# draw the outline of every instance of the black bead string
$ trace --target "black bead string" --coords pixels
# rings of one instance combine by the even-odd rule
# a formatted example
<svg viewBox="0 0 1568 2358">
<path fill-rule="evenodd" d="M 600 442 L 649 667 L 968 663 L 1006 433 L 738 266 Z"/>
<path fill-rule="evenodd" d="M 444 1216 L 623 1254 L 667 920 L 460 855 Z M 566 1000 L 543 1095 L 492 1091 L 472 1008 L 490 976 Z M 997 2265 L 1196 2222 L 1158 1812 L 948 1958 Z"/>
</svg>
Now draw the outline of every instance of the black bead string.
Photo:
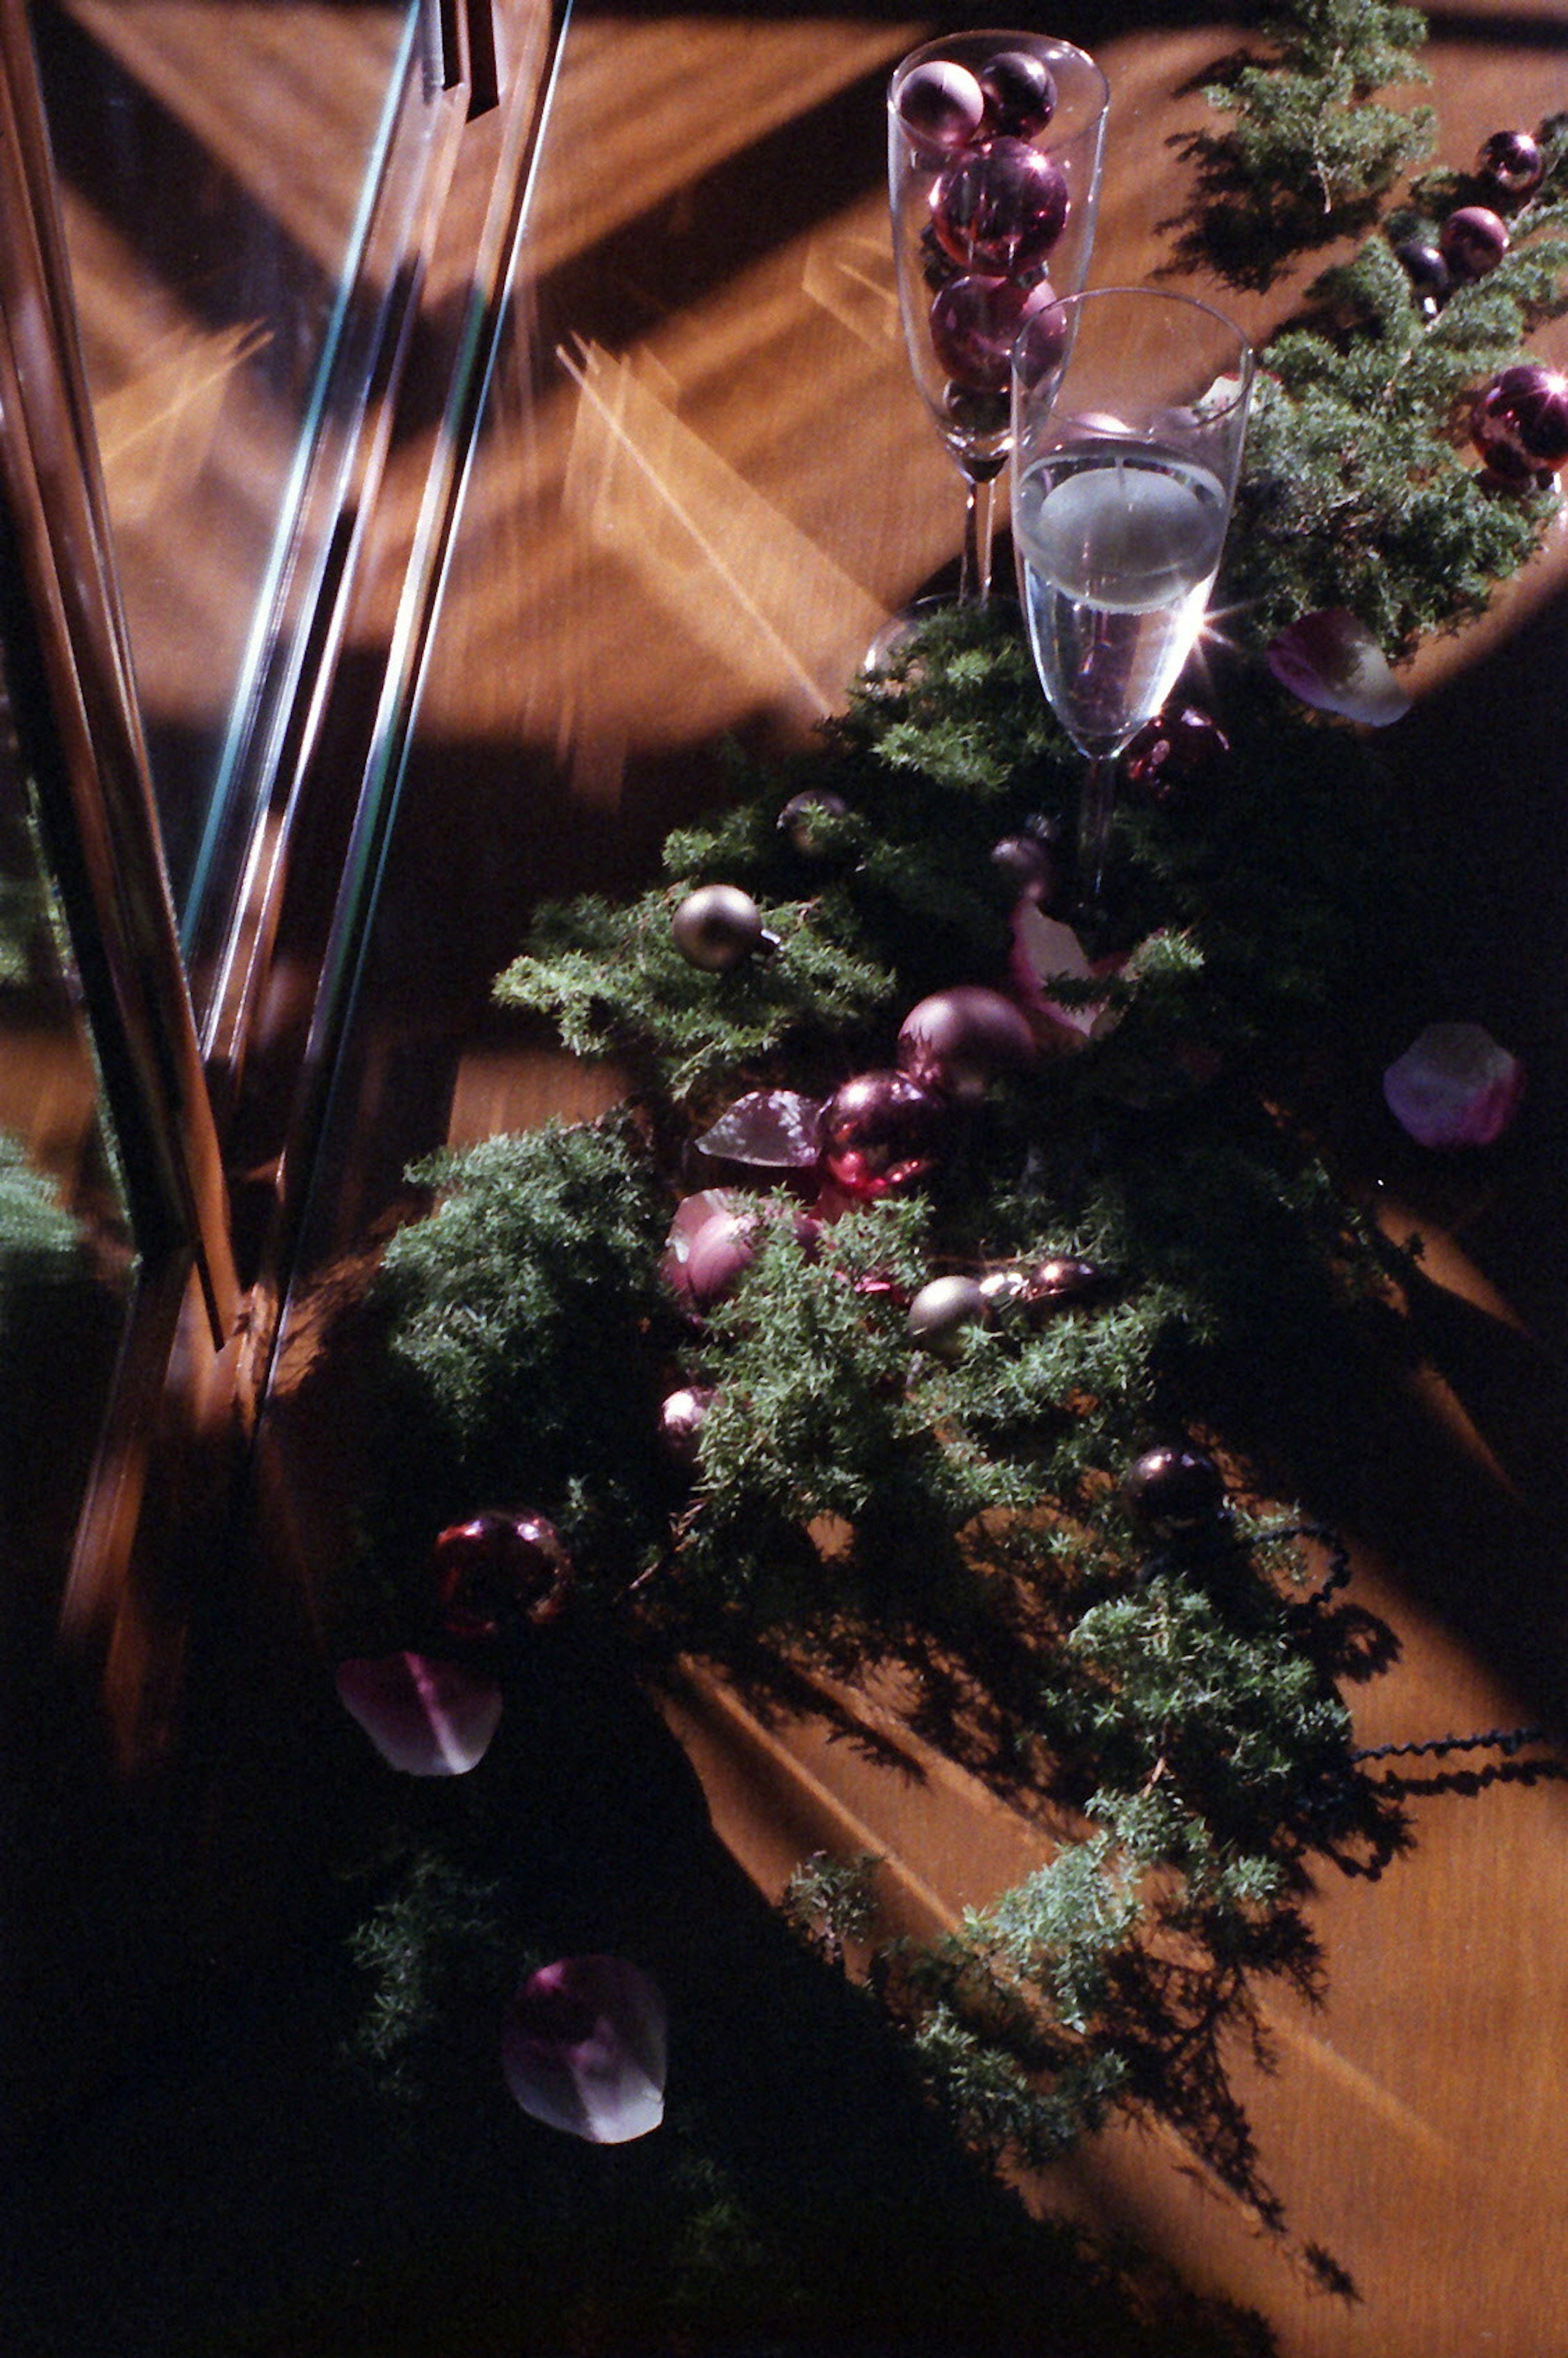
<svg viewBox="0 0 1568 2358">
<path fill-rule="evenodd" d="M 1352 1748 L 1345 1757 L 1347 1767 L 1400 1758 L 1443 1758 L 1451 1754 L 1496 1749 L 1509 1759 L 1529 1746 L 1550 1743 L 1549 1730 L 1527 1725 L 1509 1729 L 1497 1728 L 1467 1735 L 1449 1734 L 1436 1737 Z M 1260 1543 L 1297 1539 L 1319 1544 L 1329 1552 L 1329 1571 L 1316 1588 L 1290 1606 L 1292 1617 L 1303 1617 L 1322 1608 L 1331 1596 L 1347 1585 L 1353 1573 L 1349 1551 L 1340 1535 L 1325 1527 L 1305 1522 L 1277 1527 L 1259 1534 Z"/>
<path fill-rule="evenodd" d="M 1292 1600 L 1288 1608 L 1292 1618 L 1301 1618 L 1322 1608 L 1332 1595 L 1347 1585 L 1353 1573 L 1348 1548 L 1341 1537 L 1329 1528 L 1306 1522 L 1279 1526 L 1258 1534 L 1258 1544 L 1298 1539 L 1319 1544 L 1327 1551 L 1331 1567 L 1318 1586 L 1303 1597 Z"/>
<path fill-rule="evenodd" d="M 1510 1758 L 1526 1746 L 1550 1742 L 1549 1731 L 1537 1727 L 1525 1726 L 1508 1730 L 1498 1729 L 1460 1736 L 1454 1735 L 1422 1740 L 1400 1742 L 1353 1749 L 1346 1757 L 1353 1764 L 1415 1757 L 1441 1757 L 1452 1753 L 1495 1748 Z"/>
</svg>

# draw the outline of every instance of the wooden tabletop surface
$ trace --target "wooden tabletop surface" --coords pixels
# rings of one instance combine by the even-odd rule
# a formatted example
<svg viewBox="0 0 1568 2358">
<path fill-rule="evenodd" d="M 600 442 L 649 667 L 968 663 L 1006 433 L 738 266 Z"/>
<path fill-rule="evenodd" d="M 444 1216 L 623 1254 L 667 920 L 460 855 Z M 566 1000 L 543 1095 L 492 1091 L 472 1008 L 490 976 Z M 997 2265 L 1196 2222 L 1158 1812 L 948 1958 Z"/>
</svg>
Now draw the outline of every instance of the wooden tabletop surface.
<svg viewBox="0 0 1568 2358">
<path fill-rule="evenodd" d="M 567 34 L 513 306 L 460 536 L 350 1056 L 331 1211 L 315 1242 L 322 1271 L 363 1249 L 414 1152 L 604 1104 L 612 1082 L 522 1042 L 487 1000 L 536 898 L 647 880 L 665 829 L 721 792 L 714 749 L 727 732 L 763 747 L 798 742 L 836 703 L 880 621 L 957 557 L 961 494 L 904 368 L 888 251 L 881 100 L 891 64 L 940 24 L 866 15 L 621 12 L 581 6 Z M 1264 2058 L 1233 2057 L 1280 2223 L 1225 2190 L 1195 2152 L 1148 2131 L 1111 2130 L 1062 2166 L 1039 2198 L 1157 2249 L 1189 2283 L 1258 2309 L 1285 2358 L 1561 2358 L 1568 2334 L 1568 1780 L 1502 1768 L 1444 1774 L 1427 1766 L 1406 1797 L 1414 1846 L 1376 1880 L 1323 1870 L 1312 1914 L 1327 1952 L 1325 2004 L 1270 1997 L 1260 2023 Z M 1412 813 L 1475 877 L 1466 984 L 1531 1065 L 1529 1115 L 1504 1159 L 1444 1198 L 1430 1256 L 1432 1373 L 1400 1397 L 1344 1405 L 1362 1422 L 1354 1526 L 1357 1597 L 1399 1634 L 1398 1663 L 1355 1698 L 1357 1739 L 1367 1746 L 1532 1721 L 1562 1728 L 1568 1563 L 1563 1359 L 1568 1331 L 1563 1145 L 1568 1100 L 1568 894 L 1562 723 L 1568 542 L 1562 534 L 1477 630 L 1430 651 L 1398 750 Z M 884 1853 L 900 1920 L 926 1926 L 990 1897 L 1044 1855 L 1042 1832 L 900 1733 L 896 1694 L 860 1691 L 848 1704 L 904 1747 L 912 1774 L 893 1777 L 811 1725 L 765 1730 L 732 1693 L 697 1686 L 676 1716 L 726 1842 L 770 1894 L 813 1845 Z M 1096 278 L 1141 279 L 1161 260 L 1184 190 L 1170 136 L 1197 118 L 1188 85 L 1230 38 L 1224 24 L 1130 8 L 1065 12 L 1054 27 L 1095 48 L 1114 91 Z M 1476 3 L 1434 11 L 1433 71 L 1444 159 L 1466 164 L 1487 132 L 1534 121 L 1568 99 L 1568 16 Z M 1385 1192 L 1392 1226 L 1406 1218 L 1397 1157 Z"/>
</svg>

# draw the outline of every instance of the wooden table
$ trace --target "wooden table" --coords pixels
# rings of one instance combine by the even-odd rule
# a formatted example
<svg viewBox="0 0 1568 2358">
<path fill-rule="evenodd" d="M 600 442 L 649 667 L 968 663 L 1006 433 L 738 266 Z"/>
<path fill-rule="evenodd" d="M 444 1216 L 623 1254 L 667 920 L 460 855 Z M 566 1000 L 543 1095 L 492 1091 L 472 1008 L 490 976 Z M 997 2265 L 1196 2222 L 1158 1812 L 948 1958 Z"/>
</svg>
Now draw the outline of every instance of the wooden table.
<svg viewBox="0 0 1568 2358">
<path fill-rule="evenodd" d="M 568 31 L 505 338 L 449 585 L 337 1120 L 341 1175 L 314 1247 L 323 1277 L 352 1260 L 399 1202 L 408 1155 L 607 1103 L 613 1081 L 525 1043 L 487 1001 L 535 898 L 645 881 L 668 826 L 713 803 L 721 734 L 767 749 L 799 742 L 834 705 L 879 622 L 957 554 L 960 489 L 917 404 L 900 346 L 882 193 L 882 92 L 892 62 L 939 25 L 877 16 L 646 15 L 581 8 Z M 1324 1871 L 1313 1911 L 1328 1959 L 1323 2006 L 1271 1997 L 1261 2017 L 1263 2057 L 1233 2059 L 1281 2216 L 1271 2224 L 1171 2138 L 1119 2128 L 1091 2140 L 1037 2190 L 1039 2201 L 1152 2247 L 1187 2283 L 1257 2309 L 1284 2358 L 1553 2358 L 1568 2342 L 1561 2285 L 1568 2246 L 1568 1782 L 1499 1767 L 1417 1776 L 1407 1795 L 1414 1849 L 1375 1882 Z M 1422 703 L 1399 738 L 1413 828 L 1437 831 L 1475 877 L 1473 939 L 1455 946 L 1474 1002 L 1530 1062 L 1532 1094 L 1520 1137 L 1482 1179 L 1419 1207 L 1430 1238 L 1432 1370 L 1405 1395 L 1367 1404 L 1354 1534 L 1357 1595 L 1400 1633 L 1398 1666 L 1356 1698 L 1357 1740 L 1367 1746 L 1532 1721 L 1562 1729 L 1568 1592 L 1563 1141 L 1568 1045 L 1562 701 L 1567 548 L 1563 534 L 1482 626 L 1422 658 Z M 770 1895 L 810 1847 L 886 1854 L 893 1916 L 926 1928 L 990 1897 L 1045 1854 L 1042 1831 L 900 1731 L 895 1699 L 863 1692 L 848 1702 L 907 1755 L 910 1778 L 873 1768 L 810 1723 L 766 1730 L 731 1693 L 698 1684 L 674 1714 L 726 1844 Z M 1188 84 L 1227 44 L 1222 24 L 1145 30 L 1134 7 L 1083 23 L 1113 82 L 1112 136 L 1095 272 L 1102 282 L 1147 275 L 1184 200 L 1170 134 L 1197 116 Z M 1532 121 L 1568 97 L 1568 19 L 1544 5 L 1437 10 L 1433 58 L 1445 159 L 1466 163 L 1487 131 Z M 275 1433 L 310 1492 L 311 1437 L 290 1424 L 287 1357 Z M 1391 1164 L 1389 1221 L 1407 1219 Z"/>
</svg>

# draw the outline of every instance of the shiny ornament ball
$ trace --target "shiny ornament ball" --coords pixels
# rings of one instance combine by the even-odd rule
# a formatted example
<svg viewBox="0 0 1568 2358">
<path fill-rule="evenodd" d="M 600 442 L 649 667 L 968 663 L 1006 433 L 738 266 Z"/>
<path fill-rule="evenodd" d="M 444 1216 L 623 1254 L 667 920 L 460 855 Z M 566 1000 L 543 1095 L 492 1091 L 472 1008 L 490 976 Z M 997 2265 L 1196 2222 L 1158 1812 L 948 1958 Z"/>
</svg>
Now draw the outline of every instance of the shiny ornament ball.
<svg viewBox="0 0 1568 2358">
<path fill-rule="evenodd" d="M 986 99 L 976 75 L 957 61 L 935 59 L 911 70 L 900 86 L 896 102 L 897 116 L 913 141 L 921 148 L 947 153 L 966 147 L 979 135 L 986 111 Z"/>
<path fill-rule="evenodd" d="M 1534 193 L 1545 176 L 1545 160 L 1538 140 L 1526 132 L 1514 130 L 1495 132 L 1482 144 L 1475 167 L 1476 176 L 1490 182 L 1502 195 L 1519 200 Z"/>
<path fill-rule="evenodd" d="M 1483 206 L 1469 206 L 1457 209 L 1443 224 L 1439 237 L 1439 249 L 1454 278 L 1467 282 L 1478 280 L 1498 265 L 1509 250 L 1510 237 L 1506 224 L 1496 212 Z"/>
<path fill-rule="evenodd" d="M 1024 1272 L 1025 1301 L 1031 1310 L 1044 1313 L 1081 1306 L 1097 1299 L 1105 1290 L 1106 1281 L 1102 1269 L 1089 1260 L 1065 1256 L 1053 1256 L 1037 1263 Z"/>
<path fill-rule="evenodd" d="M 779 811 L 778 827 L 794 850 L 804 859 L 820 858 L 822 851 L 822 821 L 832 821 L 847 817 L 849 806 L 840 795 L 825 789 L 806 789 L 791 797 Z"/>
<path fill-rule="evenodd" d="M 984 131 L 988 135 L 1007 135 L 1032 140 L 1046 128 L 1056 111 L 1057 92 L 1054 77 L 1044 59 L 1027 50 L 1008 50 L 996 53 L 979 69 L 976 78 L 984 101 Z"/>
<path fill-rule="evenodd" d="M 768 945 L 761 914 L 753 899 L 737 887 L 716 882 L 693 890 L 677 905 L 672 919 L 672 932 L 677 947 L 690 964 L 704 971 L 721 974 L 731 970 Z"/>
<path fill-rule="evenodd" d="M 907 1333 L 919 1347 L 939 1357 L 955 1358 L 960 1356 L 968 1333 L 984 1323 L 988 1306 L 981 1282 L 969 1277 L 958 1274 L 935 1278 L 919 1289 L 911 1302 L 906 1316 Z"/>
<path fill-rule="evenodd" d="M 1122 758 L 1121 772 L 1124 784 L 1136 794 L 1161 807 L 1174 807 L 1215 784 L 1223 775 L 1230 756 L 1229 741 L 1218 725 L 1200 708 L 1185 704 L 1170 707 L 1134 735 Z"/>
<path fill-rule="evenodd" d="M 1405 272 L 1419 309 L 1429 319 L 1435 316 L 1452 289 L 1454 276 L 1439 247 L 1423 239 L 1408 239 L 1395 247 L 1395 254 Z"/>
<path fill-rule="evenodd" d="M 990 852 L 991 862 L 1009 887 L 1020 898 L 1044 904 L 1054 897 L 1059 880 L 1056 860 L 1050 841 L 1042 834 L 1027 829 L 999 840 Z"/>
<path fill-rule="evenodd" d="M 694 1307 L 703 1312 L 725 1299 L 754 1260 L 758 1246 L 759 1220 L 754 1212 L 728 1209 L 718 1212 L 699 1228 L 692 1239 L 685 1269 L 686 1285 Z"/>
<path fill-rule="evenodd" d="M 1480 392 L 1471 410 L 1471 438 L 1491 473 L 1511 484 L 1533 484 L 1541 472 L 1550 473 L 1568 460 L 1568 376 L 1543 364 L 1525 362 L 1504 369 Z"/>
<path fill-rule="evenodd" d="M 946 1099 L 898 1069 L 875 1069 L 858 1075 L 841 1086 L 823 1109 L 822 1160 L 827 1175 L 848 1195 L 866 1202 L 917 1185 L 937 1169 L 946 1140 L 948 1118 Z"/>
<path fill-rule="evenodd" d="M 945 387 L 942 401 L 942 412 L 948 424 L 965 437 L 995 438 L 1006 433 L 1010 421 L 1010 400 L 1007 391 L 978 391 L 949 379 Z"/>
<path fill-rule="evenodd" d="M 1187 1444 L 1169 1444 L 1147 1449 L 1128 1468 L 1121 1484 L 1122 1501 L 1135 1519 L 1158 1536 L 1172 1537 L 1199 1530 L 1217 1518 L 1227 1500 L 1224 1478 L 1213 1457 Z"/>
<path fill-rule="evenodd" d="M 898 1037 L 898 1066 L 924 1087 L 964 1101 L 978 1099 L 999 1076 L 1025 1069 L 1036 1060 L 1036 1046 L 1031 1028 L 1019 1005 L 998 991 L 981 986 L 959 985 L 926 997 L 905 1017 Z"/>
<path fill-rule="evenodd" d="M 1025 287 L 1014 280 L 966 272 L 946 281 L 935 293 L 929 310 L 928 330 L 938 363 L 954 385 L 970 393 L 1006 395 L 1011 386 L 1012 348 L 1024 321 L 1057 299 L 1047 280 Z"/>
<path fill-rule="evenodd" d="M 1043 265 L 1063 233 L 1069 208 L 1068 184 L 1057 163 L 1021 139 L 1005 136 L 955 159 L 943 172 L 932 198 L 932 221 L 944 249 L 967 268 L 1002 277 L 1025 276 Z"/>
<path fill-rule="evenodd" d="M 716 1394 L 710 1386 L 681 1386 L 668 1393 L 661 1403 L 658 1415 L 658 1436 L 668 1460 L 683 1472 L 695 1472 L 700 1464 L 700 1440 L 703 1424 Z"/>
<path fill-rule="evenodd" d="M 549 1624 L 563 1611 L 575 1580 L 571 1560 L 553 1523 L 536 1513 L 485 1510 L 463 1523 L 448 1527 L 437 1538 L 434 1552 L 438 1603 L 442 1626 L 451 1639 L 484 1640 Z"/>
<path fill-rule="evenodd" d="M 1028 1305 L 1028 1279 L 1025 1271 L 1017 1268 L 1009 1267 L 989 1271 L 978 1282 L 989 1315 L 1002 1320 L 1022 1314 Z"/>
</svg>

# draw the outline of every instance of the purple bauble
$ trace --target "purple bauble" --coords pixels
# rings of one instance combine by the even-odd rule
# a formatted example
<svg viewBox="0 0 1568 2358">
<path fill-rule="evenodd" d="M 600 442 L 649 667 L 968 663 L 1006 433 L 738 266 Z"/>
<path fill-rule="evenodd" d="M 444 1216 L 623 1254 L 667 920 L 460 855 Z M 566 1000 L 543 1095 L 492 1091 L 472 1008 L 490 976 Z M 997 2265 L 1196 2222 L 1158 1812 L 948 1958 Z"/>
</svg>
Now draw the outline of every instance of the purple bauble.
<svg viewBox="0 0 1568 2358">
<path fill-rule="evenodd" d="M 977 78 L 985 107 L 984 130 L 989 136 L 1006 135 L 1030 140 L 1046 128 L 1055 112 L 1057 94 L 1054 78 L 1044 60 L 1027 50 L 1008 50 L 996 53 L 979 69 Z"/>
<path fill-rule="evenodd" d="M 966 147 L 979 133 L 987 104 L 977 76 L 957 61 L 938 59 L 914 68 L 900 85 L 896 104 L 898 117 L 913 141 L 922 148 L 947 154 Z"/>
<path fill-rule="evenodd" d="M 1128 786 L 1160 807 L 1173 807 L 1212 785 L 1223 774 L 1230 755 L 1229 741 L 1210 716 L 1194 705 L 1173 706 L 1136 733 L 1122 757 L 1121 776 Z"/>
<path fill-rule="evenodd" d="M 1021 384 L 1033 392 L 1059 365 L 1066 351 L 1068 333 L 1067 315 L 1058 307 L 1044 307 L 1028 317 L 1021 330 L 1014 358 L 1015 370 Z"/>
<path fill-rule="evenodd" d="M 874 1069 L 856 1076 L 839 1087 L 824 1109 L 822 1131 L 823 1165 L 829 1179 L 848 1195 L 866 1202 L 916 1185 L 935 1171 L 946 1141 L 947 1109 L 946 1100 L 899 1069 Z"/>
<path fill-rule="evenodd" d="M 1004 136 L 984 148 L 959 156 L 942 174 L 932 198 L 932 221 L 944 249 L 966 267 L 999 276 L 1019 276 L 1041 267 L 1061 236 L 1070 207 L 1067 182 L 1058 164 L 1021 139 Z"/>
<path fill-rule="evenodd" d="M 906 1015 L 898 1038 L 899 1067 L 924 1087 L 961 1100 L 977 1100 L 1000 1074 L 1025 1069 L 1036 1060 L 1037 1051 L 1032 1029 L 1018 1004 L 997 991 L 982 986 L 960 985 L 925 997 Z"/>
<path fill-rule="evenodd" d="M 1216 1520 L 1225 1505 L 1226 1491 L 1223 1475 L 1212 1456 L 1187 1444 L 1160 1444 L 1142 1453 L 1125 1472 L 1120 1488 L 1123 1502 L 1135 1519 L 1158 1536 L 1170 1538 L 1197 1531 Z"/>
<path fill-rule="evenodd" d="M 1507 225 L 1496 212 L 1479 205 L 1458 208 L 1443 224 L 1439 237 L 1439 249 L 1454 278 L 1468 282 L 1478 280 L 1498 265 L 1509 250 L 1509 236 Z"/>
<path fill-rule="evenodd" d="M 1027 288 L 1014 280 L 970 273 L 952 277 L 936 291 L 929 312 L 929 330 L 936 360 L 956 388 L 973 393 L 1003 394 L 1010 388 L 1013 343 L 1025 321 L 1057 300 L 1048 282 L 1042 279 Z"/>
<path fill-rule="evenodd" d="M 443 1529 L 435 1542 L 434 1562 L 438 1609 L 446 1635 L 456 1639 L 491 1639 L 525 1626 L 537 1628 L 555 1619 L 564 1608 L 574 1581 L 573 1565 L 554 1525 L 544 1515 L 486 1509 L 466 1522 Z"/>
<path fill-rule="evenodd" d="M 1545 160 L 1538 141 L 1527 132 L 1514 130 L 1493 133 L 1482 145 L 1475 167 L 1476 176 L 1491 183 L 1502 195 L 1514 200 L 1528 198 L 1539 188 L 1545 175 Z"/>
<path fill-rule="evenodd" d="M 1568 459 L 1568 376 L 1541 363 L 1525 362 L 1505 368 L 1480 392 L 1473 406 L 1470 423 L 1471 437 L 1489 472 L 1509 484 L 1532 484 L 1540 474 L 1552 472 Z"/>
<path fill-rule="evenodd" d="M 755 1258 L 759 1238 L 759 1216 L 752 1210 L 723 1209 L 716 1213 L 698 1228 L 693 1237 L 685 1267 L 685 1281 L 692 1303 L 699 1311 L 707 1310 L 727 1297 Z"/>
</svg>

